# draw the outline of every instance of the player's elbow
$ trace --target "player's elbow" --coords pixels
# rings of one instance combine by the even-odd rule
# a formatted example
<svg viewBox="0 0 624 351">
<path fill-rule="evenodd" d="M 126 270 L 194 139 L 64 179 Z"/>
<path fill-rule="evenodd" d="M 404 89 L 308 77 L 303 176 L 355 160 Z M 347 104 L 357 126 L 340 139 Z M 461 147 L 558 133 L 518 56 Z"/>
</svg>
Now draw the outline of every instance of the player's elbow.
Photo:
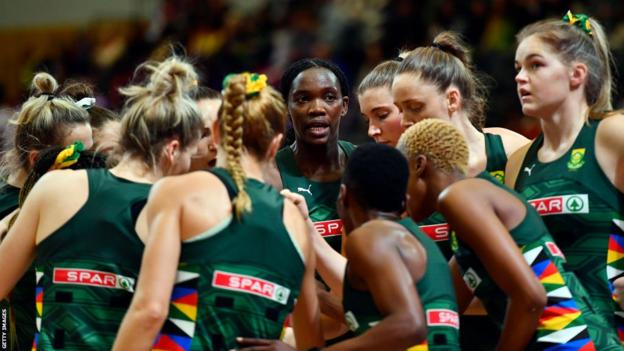
<svg viewBox="0 0 624 351">
<path fill-rule="evenodd" d="M 531 284 L 524 289 L 519 290 L 521 296 L 519 296 L 520 300 L 525 304 L 528 311 L 538 314 L 542 312 L 547 303 L 547 295 L 544 288 L 542 284 L 538 282 L 533 283 L 535 284 Z"/>
<path fill-rule="evenodd" d="M 165 321 L 168 315 L 169 309 L 169 303 L 167 302 L 158 301 L 152 300 L 154 301 L 138 301 L 134 308 L 135 314 L 143 327 L 152 330 L 159 329 Z"/>
<path fill-rule="evenodd" d="M 413 346 L 421 343 L 426 340 L 428 331 L 424 317 L 423 315 L 418 313 L 412 312 L 414 313 L 405 313 L 402 317 L 401 325 L 405 326 L 402 333 L 401 338 L 405 340 L 405 345 Z"/>
</svg>

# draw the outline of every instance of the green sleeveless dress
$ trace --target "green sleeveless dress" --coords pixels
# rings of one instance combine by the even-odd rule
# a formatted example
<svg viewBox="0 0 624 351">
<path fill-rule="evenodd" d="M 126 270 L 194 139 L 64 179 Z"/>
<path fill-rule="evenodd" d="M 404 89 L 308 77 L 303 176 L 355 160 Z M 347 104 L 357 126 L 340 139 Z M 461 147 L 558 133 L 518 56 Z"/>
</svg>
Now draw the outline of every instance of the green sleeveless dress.
<svg viewBox="0 0 624 351">
<path fill-rule="evenodd" d="M 624 274 L 624 195 L 614 187 L 602 171 L 596 159 L 595 150 L 595 135 L 600 121 L 590 120 L 583 127 L 569 151 L 559 159 L 548 163 L 543 163 L 538 160 L 537 153 L 543 142 L 543 135 L 538 136 L 529 149 L 519 172 L 515 187 L 535 207 L 542 217 L 548 229 L 567 258 L 567 268 L 576 274 L 589 293 L 593 304 L 613 328 L 617 330 L 620 339 L 624 340 L 624 313 L 612 297 L 613 288 L 612 282 Z"/>
<path fill-rule="evenodd" d="M 433 241 L 419 230 L 415 222 L 408 217 L 399 222 L 422 244 L 427 253 L 427 264 L 425 273 L 421 280 L 416 285 L 425 314 L 428 330 L 428 336 L 426 342 L 409 349 L 412 350 L 431 350 L 442 351 L 459 350 L 459 319 L 454 289 L 447 261 Z M 376 307 L 372 295 L 367 291 L 353 289 L 350 284 L 346 273 L 343 288 L 343 308 L 345 312 L 345 320 L 352 331 L 357 335 L 363 334 L 383 318 Z"/>
<path fill-rule="evenodd" d="M 310 180 L 301 174 L 297 166 L 292 149 L 289 147 L 285 147 L 278 152 L 276 156 L 276 163 L 279 170 L 283 186 L 283 188 L 304 196 L 308 206 L 310 219 L 315 223 L 315 228 L 337 252 L 341 252 L 342 234 L 342 223 L 336 211 L 336 202 L 338 195 L 341 181 L 339 180 L 332 182 L 319 182 Z M 346 141 L 339 140 L 337 144 L 348 158 L 356 146 Z"/>
<path fill-rule="evenodd" d="M 502 183 L 504 183 L 504 174 L 507 158 L 501 136 L 496 134 L 484 133 L 485 141 L 485 147 L 487 160 L 486 169 L 490 174 Z M 428 218 L 418 223 L 421 230 L 437 243 L 441 251 L 448 260 L 452 257 L 453 253 L 449 239 L 450 229 L 444 218 L 439 212 L 435 212 Z"/>
<path fill-rule="evenodd" d="M 87 169 L 89 196 L 83 207 L 66 223 L 37 245 L 36 270 L 36 305 L 38 330 L 32 345 L 32 350 L 110 350 L 123 317 L 131 301 L 140 267 L 144 246 L 134 229 L 136 220 L 147 199 L 151 185 L 131 182 L 114 176 L 107 169 Z"/>
<path fill-rule="evenodd" d="M 252 179 L 246 179 L 246 189 L 252 201 L 252 212 L 243 214 L 240 219 L 231 218 L 214 228 L 182 244 L 180 260 L 177 276 L 171 299 L 169 315 L 153 346 L 153 350 L 227 350 L 238 348 L 235 338 L 240 336 L 273 339 L 279 339 L 286 316 L 291 312 L 298 295 L 305 268 L 301 252 L 283 225 L 283 197 L 271 186 Z M 210 170 L 226 185 L 231 199 L 236 195 L 236 188 L 230 175 L 222 167 Z"/>
<path fill-rule="evenodd" d="M 520 196 L 503 185 L 484 171 L 478 177 L 508 192 L 524 202 L 527 210 L 524 220 L 509 233 L 520 248 L 525 259 L 546 290 L 547 296 L 547 303 L 539 320 L 535 335 L 526 350 L 622 350 L 616 335 L 601 315 L 595 312 L 586 291 L 575 275 L 564 268 L 566 258 L 554 241 L 534 208 L 528 205 Z M 500 328 L 503 324 L 507 306 L 507 297 L 492 279 L 474 251 L 454 235 L 455 256 L 466 284 L 481 301 L 489 315 Z"/>
</svg>

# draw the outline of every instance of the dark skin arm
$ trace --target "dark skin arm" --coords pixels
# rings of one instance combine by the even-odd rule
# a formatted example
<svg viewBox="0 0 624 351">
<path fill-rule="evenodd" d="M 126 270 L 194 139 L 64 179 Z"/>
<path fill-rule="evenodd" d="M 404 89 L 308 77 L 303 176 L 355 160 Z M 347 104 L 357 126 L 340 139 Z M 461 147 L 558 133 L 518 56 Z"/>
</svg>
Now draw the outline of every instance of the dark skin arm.
<svg viewBox="0 0 624 351">
<path fill-rule="evenodd" d="M 440 195 L 439 209 L 464 243 L 472 248 L 494 281 L 508 297 L 507 312 L 497 349 L 509 351 L 514 350 L 523 350 L 534 334 L 537 327 L 538 320 L 546 303 L 546 292 L 529 266 L 503 223 L 505 219 L 499 218 L 498 214 L 504 212 L 509 215 L 508 209 L 500 208 L 515 203 L 522 219 L 526 210 L 522 202 L 506 192 L 481 179 L 469 179 L 453 184 Z M 470 206 L 465 206 L 465 201 L 468 197 L 471 201 Z"/>
<path fill-rule="evenodd" d="M 461 275 L 459 267 L 455 259 L 454 255 L 449 262 L 449 267 L 451 274 L 456 295 L 457 302 L 458 306 L 458 310 L 462 315 L 466 310 L 470 304 L 473 299 L 474 295 L 470 289 L 466 285 Z"/>
<path fill-rule="evenodd" d="M 383 318 L 380 322 L 363 334 L 327 348 L 324 350 L 404 350 L 422 342 L 427 336 L 426 324 L 423 311 L 418 293 L 416 289 L 414 276 L 421 277 L 427 261 L 422 259 L 424 250 L 419 246 L 420 252 L 401 252 L 396 242 L 388 233 L 396 229 L 391 227 L 384 221 L 372 221 L 352 232 L 347 242 L 347 255 L 350 263 L 349 269 L 352 275 L 363 282 L 373 297 L 376 306 Z M 405 260 L 406 256 L 414 257 L 421 256 L 417 267 L 407 267 Z M 416 268 L 417 272 L 411 269 Z"/>
<path fill-rule="evenodd" d="M 403 228 L 399 225 L 389 226 L 387 221 L 372 221 L 353 231 L 348 240 L 347 249 L 351 275 L 364 285 L 373 297 L 376 307 L 384 318 L 377 324 L 362 335 L 322 349 L 327 351 L 350 350 L 405 350 L 424 341 L 427 336 L 426 322 L 418 293 L 415 287 L 415 278 L 420 279 L 426 265 L 424 250 L 414 238 L 407 246 L 404 241 L 397 241 L 396 237 L 404 235 L 394 232 Z M 240 339 L 239 344 L 255 345 L 242 350 L 288 350 L 283 343 L 260 340 Z M 409 266 L 405 263 L 409 259 Z M 397 243 L 401 243 L 401 249 Z"/>
</svg>

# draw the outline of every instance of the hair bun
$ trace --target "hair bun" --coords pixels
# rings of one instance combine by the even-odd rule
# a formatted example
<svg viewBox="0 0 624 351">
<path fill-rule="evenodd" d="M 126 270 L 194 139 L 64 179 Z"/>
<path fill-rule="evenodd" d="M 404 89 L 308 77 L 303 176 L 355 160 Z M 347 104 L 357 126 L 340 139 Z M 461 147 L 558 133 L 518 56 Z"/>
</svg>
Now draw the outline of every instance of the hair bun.
<svg viewBox="0 0 624 351">
<path fill-rule="evenodd" d="M 445 52 L 458 58 L 462 63 L 468 67 L 471 67 L 472 63 L 470 52 L 467 46 L 463 41 L 458 34 L 451 32 L 447 31 L 439 34 L 434 38 L 433 42 L 433 46 Z"/>
<path fill-rule="evenodd" d="M 53 94 L 56 90 L 58 88 L 58 84 L 55 78 L 51 75 L 47 73 L 43 72 L 39 72 L 33 77 L 31 88 L 34 96 L 38 96 L 44 94 Z"/>
<path fill-rule="evenodd" d="M 176 95 L 189 94 L 197 85 L 198 76 L 192 65 L 176 57 L 171 57 L 153 68 L 153 72 L 150 79 L 150 84 L 152 87 L 155 95 L 163 95 L 167 96 Z"/>
</svg>

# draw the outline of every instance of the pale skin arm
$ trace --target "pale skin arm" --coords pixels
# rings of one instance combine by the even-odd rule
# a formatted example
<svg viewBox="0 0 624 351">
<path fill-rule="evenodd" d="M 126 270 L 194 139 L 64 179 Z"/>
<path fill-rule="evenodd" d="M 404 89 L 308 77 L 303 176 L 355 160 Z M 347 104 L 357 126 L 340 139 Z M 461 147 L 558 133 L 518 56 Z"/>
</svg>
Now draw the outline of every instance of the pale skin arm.
<svg viewBox="0 0 624 351">
<path fill-rule="evenodd" d="M 149 350 L 153 343 L 168 314 L 169 302 L 175 281 L 176 273 L 180 255 L 181 241 L 181 228 L 180 223 L 183 206 L 182 199 L 184 195 L 175 185 L 175 179 L 164 179 L 155 185 L 151 191 L 150 198 L 145 208 L 148 224 L 149 236 L 144 253 L 136 291 L 129 309 L 124 318 L 112 350 Z"/>
<path fill-rule="evenodd" d="M 499 219 L 491 202 L 474 183 L 463 182 L 449 187 L 441 196 L 439 202 L 440 211 L 464 242 L 473 249 L 494 281 L 508 297 L 506 316 L 497 349 L 509 351 L 524 349 L 536 331 L 538 320 L 546 303 L 546 292 L 523 257 L 517 245 L 511 237 L 507 229 Z M 471 206 L 464 206 L 466 197 L 471 199 Z"/>
<path fill-rule="evenodd" d="M 36 235 L 39 219 L 39 213 L 41 206 L 41 200 L 45 195 L 46 186 L 39 181 L 31 191 L 18 216 L 14 224 L 0 245 L 0 265 L 4 268 L 0 270 L 0 299 L 6 298 L 17 282 L 23 275 L 35 257 L 36 243 Z"/>
<path fill-rule="evenodd" d="M 527 152 L 531 145 L 530 143 L 523 146 L 511 155 L 508 158 L 505 171 L 505 185 L 511 189 L 515 189 L 515 184 L 523 162 Z"/>
<path fill-rule="evenodd" d="M 313 222 L 309 219 L 307 205 L 304 197 L 285 189 L 280 192 L 283 196 L 289 199 L 298 207 L 306 221 L 307 226 L 312 234 L 311 236 L 315 254 L 316 254 L 316 269 L 325 282 L 330 288 L 332 293 L 341 300 L 342 296 L 342 286 L 344 278 L 344 274 L 347 260 L 330 246 L 314 228 Z"/>
<path fill-rule="evenodd" d="M 320 322 L 320 316 L 319 303 L 316 291 L 316 281 L 314 276 L 315 268 L 315 257 L 313 245 L 311 241 L 312 234 L 296 206 L 287 200 L 284 203 L 285 210 L 284 215 L 287 226 L 299 244 L 304 256 L 305 262 L 305 270 L 301 285 L 300 294 L 296 302 L 292 316 L 295 337 L 298 350 L 306 350 L 313 347 L 321 347 L 324 343 Z"/>
<path fill-rule="evenodd" d="M 488 133 L 500 135 L 502 139 L 506 154 L 509 156 L 515 152 L 520 148 L 530 142 L 530 140 L 522 135 L 511 130 L 503 128 L 495 127 L 489 128 L 484 128 L 483 131 Z"/>
</svg>

